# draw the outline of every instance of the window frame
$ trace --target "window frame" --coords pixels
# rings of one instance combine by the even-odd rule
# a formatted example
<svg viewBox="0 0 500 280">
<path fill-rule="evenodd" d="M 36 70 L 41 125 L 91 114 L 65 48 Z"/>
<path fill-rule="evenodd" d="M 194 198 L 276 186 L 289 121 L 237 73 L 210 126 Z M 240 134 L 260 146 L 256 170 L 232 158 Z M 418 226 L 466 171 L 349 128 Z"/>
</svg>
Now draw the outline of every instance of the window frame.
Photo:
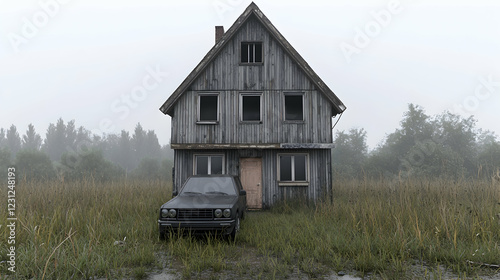
<svg viewBox="0 0 500 280">
<path fill-rule="evenodd" d="M 240 118 L 239 118 L 241 123 L 251 124 L 255 124 L 262 123 L 263 113 L 263 103 L 262 92 L 242 92 L 240 93 L 239 102 L 239 112 Z M 243 104 L 243 100 L 245 96 L 258 96 L 259 98 L 259 120 L 244 120 L 243 118 L 244 114 L 243 111 L 244 109 Z"/>
<path fill-rule="evenodd" d="M 205 92 L 203 93 L 198 93 L 196 99 L 197 97 L 197 116 L 196 120 L 197 124 L 218 124 L 220 119 L 220 93 L 218 92 Z M 201 120 L 201 97 L 205 97 L 203 96 L 216 96 L 217 98 L 217 116 L 216 120 Z"/>
<path fill-rule="evenodd" d="M 283 118 L 284 122 L 289 123 L 304 123 L 305 121 L 305 105 L 306 107 L 305 100 L 305 92 L 301 92 L 303 91 L 299 92 L 284 92 L 283 95 Z M 302 96 L 302 119 L 300 120 L 290 120 L 286 118 L 286 97 L 289 96 Z"/>
<path fill-rule="evenodd" d="M 240 42 L 239 53 L 239 64 L 242 65 L 263 65 L 264 61 L 264 45 L 262 41 L 242 41 Z M 254 55 L 254 61 L 252 62 L 243 62 L 242 59 L 243 44 L 253 44 L 254 46 L 258 44 L 260 44 L 261 48 L 261 61 L 259 62 L 255 62 L 255 47 L 253 49 Z"/>
<path fill-rule="evenodd" d="M 198 172 L 197 167 L 198 157 L 208 157 L 207 174 L 208 175 L 213 175 L 215 174 L 211 174 L 211 166 L 212 162 L 211 158 L 214 157 L 222 157 L 222 173 L 220 174 L 226 174 L 225 165 L 225 155 L 223 154 L 194 154 L 193 157 L 193 175 L 200 175 Z"/>
<path fill-rule="evenodd" d="M 309 158 L 309 153 L 278 153 L 277 156 L 277 177 L 278 185 L 281 186 L 309 186 L 310 163 Z M 283 156 L 290 156 L 292 157 L 291 164 L 291 181 L 282 181 L 281 178 L 281 157 Z M 295 178 L 295 156 L 299 156 L 297 155 L 304 156 L 305 156 L 305 180 L 303 181 L 296 181 Z"/>
</svg>

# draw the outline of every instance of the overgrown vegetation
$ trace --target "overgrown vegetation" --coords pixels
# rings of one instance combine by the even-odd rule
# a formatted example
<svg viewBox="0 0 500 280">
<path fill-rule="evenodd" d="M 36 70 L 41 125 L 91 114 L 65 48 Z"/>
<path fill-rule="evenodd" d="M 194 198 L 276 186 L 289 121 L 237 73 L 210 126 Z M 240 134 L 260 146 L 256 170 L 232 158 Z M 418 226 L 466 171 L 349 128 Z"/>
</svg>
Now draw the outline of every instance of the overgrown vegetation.
<svg viewBox="0 0 500 280">
<path fill-rule="evenodd" d="M 21 181 L 17 187 L 17 214 L 19 227 L 16 232 L 17 259 L 15 279 L 61 279 L 99 277 L 111 279 L 127 277 L 144 278 L 151 272 L 166 268 L 178 271 L 178 276 L 186 279 L 231 277 L 236 278 L 254 278 L 321 277 L 340 270 L 360 274 L 371 273 L 381 278 L 398 279 L 428 279 L 427 273 L 434 273 L 438 280 L 443 266 L 453 271 L 462 278 L 486 274 L 498 275 L 499 271 L 481 269 L 467 261 L 499 265 L 500 255 L 500 182 L 489 180 L 403 180 L 399 181 L 369 180 L 334 181 L 334 201 L 314 205 L 303 202 L 284 202 L 269 211 L 249 213 L 243 222 L 242 230 L 235 243 L 213 237 L 201 238 L 172 236 L 168 241 L 159 241 L 157 231 L 157 208 L 170 197 L 171 186 L 155 182 L 132 181 L 102 182 L 92 179 L 78 182 L 55 181 L 40 183 Z M 6 242 L 1 242 L 0 261 L 6 260 Z M 7 240 L 8 233 L 6 227 L 0 227 L 0 240 Z M 1 209 L 0 219 L 7 220 L 5 209 Z M 6 264 L 0 265 L 0 274 L 6 274 Z"/>
<path fill-rule="evenodd" d="M 22 181 L 16 186 L 16 216 L 18 216 L 16 234 L 16 278 L 23 279 L 87 279 L 94 276 L 99 276 L 111 279 L 127 274 L 135 267 L 152 266 L 157 262 L 154 253 L 158 249 L 156 225 L 157 209 L 169 196 L 171 188 L 158 182 L 132 181 L 121 181 L 104 183 L 91 179 L 67 182 L 56 180 L 42 183 Z M 6 261 L 8 229 L 0 227 L 1 247 L 0 260 Z M 7 221 L 6 207 L 0 211 L 1 221 Z M 0 275 L 7 274 L 5 262 L 0 269 Z"/>
</svg>

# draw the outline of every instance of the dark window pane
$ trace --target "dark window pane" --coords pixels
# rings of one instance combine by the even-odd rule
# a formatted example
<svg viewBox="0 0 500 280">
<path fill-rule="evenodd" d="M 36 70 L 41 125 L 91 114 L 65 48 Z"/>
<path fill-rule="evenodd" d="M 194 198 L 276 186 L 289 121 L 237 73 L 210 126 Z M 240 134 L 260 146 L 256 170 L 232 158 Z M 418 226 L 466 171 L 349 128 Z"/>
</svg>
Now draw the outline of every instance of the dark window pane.
<svg viewBox="0 0 500 280">
<path fill-rule="evenodd" d="M 200 175 L 204 175 L 208 174 L 208 156 L 197 156 L 196 159 L 196 174 Z"/>
<path fill-rule="evenodd" d="M 285 96 L 285 119 L 288 120 L 297 120 L 302 121 L 303 119 L 303 99 L 302 95 L 288 95 L 290 96 Z"/>
<path fill-rule="evenodd" d="M 263 58 L 262 43 L 241 43 L 241 62 L 244 63 L 261 63 L 263 60 Z"/>
<path fill-rule="evenodd" d="M 242 107 L 243 111 L 243 121 L 260 121 L 260 96 L 243 96 L 242 99 L 243 103 Z"/>
<path fill-rule="evenodd" d="M 262 43 L 256 43 L 255 46 L 255 62 L 258 62 L 259 63 L 263 61 L 262 58 Z"/>
<path fill-rule="evenodd" d="M 248 57 L 249 55 L 249 44 L 247 43 L 241 43 L 241 62 L 244 63 L 248 63 L 249 61 Z"/>
<path fill-rule="evenodd" d="M 295 177 L 295 181 L 306 181 L 306 156 L 304 155 L 297 155 L 294 157 Z"/>
<path fill-rule="evenodd" d="M 255 51 L 254 46 L 256 45 L 252 44 L 249 44 L 249 58 L 248 62 L 251 63 L 255 62 L 254 59 L 254 49 Z"/>
<path fill-rule="evenodd" d="M 280 181 L 291 181 L 292 179 L 292 173 L 291 156 L 280 156 Z"/>
<path fill-rule="evenodd" d="M 223 174 L 223 160 L 222 156 L 212 156 L 211 159 L 211 174 Z"/>
<path fill-rule="evenodd" d="M 200 104 L 200 121 L 218 121 L 217 114 L 218 100 L 218 96 L 214 95 L 202 95 L 204 96 L 200 96 L 199 100 Z"/>
</svg>

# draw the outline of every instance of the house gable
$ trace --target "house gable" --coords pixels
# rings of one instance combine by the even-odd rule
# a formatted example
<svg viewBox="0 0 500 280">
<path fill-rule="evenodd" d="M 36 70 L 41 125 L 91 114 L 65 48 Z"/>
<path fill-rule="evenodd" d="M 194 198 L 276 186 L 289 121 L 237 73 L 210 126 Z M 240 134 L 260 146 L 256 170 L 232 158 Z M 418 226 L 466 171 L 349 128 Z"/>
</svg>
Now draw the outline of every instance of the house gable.
<svg viewBox="0 0 500 280">
<path fill-rule="evenodd" d="M 278 31 L 256 5 L 252 2 L 245 11 L 222 37 L 188 76 L 160 108 L 163 113 L 174 116 L 174 107 L 183 94 L 190 90 L 196 90 L 203 84 L 203 90 L 218 90 L 224 88 L 225 77 L 229 76 L 228 81 L 239 81 L 237 90 L 244 90 L 278 89 L 283 84 L 285 77 L 281 77 L 277 70 L 284 69 L 287 74 L 292 76 L 288 83 L 293 87 L 295 82 L 303 87 L 308 83 L 300 83 L 296 79 L 299 75 L 294 73 L 302 72 L 312 86 L 308 85 L 308 89 L 314 88 L 323 94 L 332 107 L 331 116 L 341 113 L 347 108 L 318 76 L 298 53 Z M 241 34 L 247 35 L 246 41 L 253 41 L 251 36 L 255 36 L 257 42 L 261 36 L 269 36 L 267 50 L 279 50 L 271 45 L 281 46 L 282 53 L 271 53 L 267 55 L 286 55 L 290 58 L 288 63 L 283 65 L 266 65 L 266 47 L 264 46 L 264 66 L 262 71 L 244 71 L 258 66 L 249 66 L 237 68 L 236 61 L 230 61 L 216 68 L 219 63 L 213 63 L 219 59 L 239 60 L 239 43 L 238 36 L 246 37 Z M 263 32 L 241 32 L 246 28 L 260 28 Z M 216 77 L 210 76 L 210 72 L 222 74 Z M 268 79 L 263 79 L 264 75 L 270 75 Z M 197 81 L 198 88 L 194 82 Z"/>
</svg>

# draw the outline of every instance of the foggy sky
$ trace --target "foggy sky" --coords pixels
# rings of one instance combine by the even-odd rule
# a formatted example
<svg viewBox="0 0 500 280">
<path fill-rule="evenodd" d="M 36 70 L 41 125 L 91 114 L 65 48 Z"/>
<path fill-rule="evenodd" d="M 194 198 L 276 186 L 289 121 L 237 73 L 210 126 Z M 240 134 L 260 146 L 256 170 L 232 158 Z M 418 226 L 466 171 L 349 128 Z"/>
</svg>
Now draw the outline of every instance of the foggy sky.
<svg viewBox="0 0 500 280">
<path fill-rule="evenodd" d="M 146 0 L 138 1 L 82 0 L 1 0 L 0 8 L 0 127 L 7 128 L 14 123 L 22 136 L 30 122 L 44 139 L 47 126 L 62 117 L 66 122 L 72 120 L 99 135 L 119 132 L 123 129 L 131 131 L 139 121 L 145 129 L 155 129 L 161 144 L 168 144 L 170 136 L 170 117 L 162 114 L 158 109 L 214 45 L 214 26 L 223 25 L 227 31 L 251 1 L 232 0 L 184 1 Z M 268 1 L 254 1 L 263 12 L 348 108 L 334 130 L 365 128 L 368 133 L 368 145 L 373 148 L 398 126 L 409 103 L 421 105 L 429 115 L 439 114 L 446 110 L 467 117 L 474 114 L 479 127 L 499 132 L 500 90 L 500 3 L 496 1 L 355 1 Z"/>
</svg>

